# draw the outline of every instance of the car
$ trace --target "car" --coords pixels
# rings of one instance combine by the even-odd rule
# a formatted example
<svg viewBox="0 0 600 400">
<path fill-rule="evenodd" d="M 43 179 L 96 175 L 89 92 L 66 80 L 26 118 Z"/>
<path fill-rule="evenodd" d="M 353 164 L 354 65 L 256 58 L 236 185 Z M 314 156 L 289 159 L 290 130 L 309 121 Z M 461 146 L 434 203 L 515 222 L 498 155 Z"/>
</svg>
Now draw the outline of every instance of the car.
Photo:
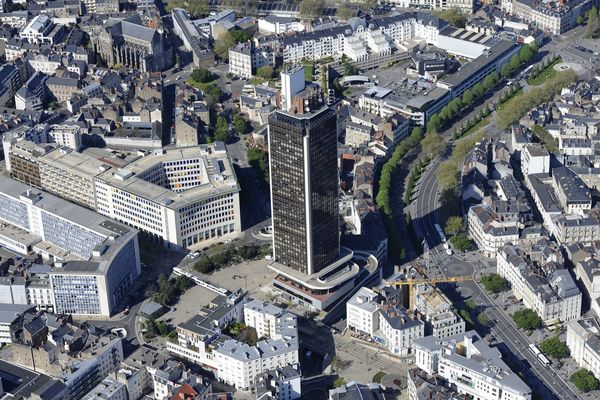
<svg viewBox="0 0 600 400">
<path fill-rule="evenodd" d="M 448 248 L 447 250 L 446 248 L 446 253 L 447 255 L 451 255 L 453 254 L 452 250 Z"/>
<path fill-rule="evenodd" d="M 195 251 L 197 252 L 190 253 L 189 257 L 192 259 L 195 259 L 199 257 L 201 253 L 199 251 Z"/>
<path fill-rule="evenodd" d="M 266 255 L 265 258 L 265 260 L 269 261 L 272 260 L 272 256 L 270 255 Z"/>
</svg>

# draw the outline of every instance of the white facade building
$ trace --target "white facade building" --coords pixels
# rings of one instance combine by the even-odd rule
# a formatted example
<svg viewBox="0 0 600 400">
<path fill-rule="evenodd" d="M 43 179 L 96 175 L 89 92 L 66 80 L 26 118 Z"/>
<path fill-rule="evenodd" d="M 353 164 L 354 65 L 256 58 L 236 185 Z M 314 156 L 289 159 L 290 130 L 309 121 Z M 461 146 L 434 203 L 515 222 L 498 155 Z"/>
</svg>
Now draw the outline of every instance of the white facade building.
<svg viewBox="0 0 600 400">
<path fill-rule="evenodd" d="M 450 384 L 455 386 L 459 393 L 463 393 L 481 400 L 531 400 L 532 390 L 502 361 L 501 354 L 497 348 L 490 348 L 474 330 L 442 340 L 433 336 L 421 338 L 414 341 L 415 357 L 415 365 L 431 375 L 437 374 Z"/>
<path fill-rule="evenodd" d="M 524 146 L 521 152 L 521 169 L 524 176 L 532 174 L 548 174 L 550 171 L 550 156 L 547 150 L 541 146 L 532 144 Z"/>
<path fill-rule="evenodd" d="M 579 367 L 587 369 L 598 379 L 600 379 L 600 326 L 597 320 L 593 317 L 570 321 L 567 325 L 567 334 L 566 343 L 569 348 L 571 357 L 575 360 Z"/>
<path fill-rule="evenodd" d="M 490 206 L 482 205 L 475 205 L 470 208 L 467 216 L 468 230 L 471 237 L 486 257 L 492 258 L 496 256 L 496 251 L 507 242 L 517 243 L 519 239 L 519 221 L 516 219 L 499 219 Z"/>
<path fill-rule="evenodd" d="M 579 318 L 581 312 L 582 294 L 567 270 L 562 265 L 563 261 L 560 252 L 550 246 L 545 238 L 525 248 L 520 248 L 508 243 L 497 251 L 497 266 L 498 274 L 510 282 L 514 295 L 518 299 L 522 299 L 525 306 L 535 311 L 540 317 L 545 325 L 550 325 L 561 322 L 566 322 Z M 537 263 L 542 271 L 542 275 L 535 270 Z"/>
<path fill-rule="evenodd" d="M 0 177 L 0 219 L 4 222 L 0 233 L 12 232 L 13 239 L 27 243 L 26 253 L 37 252 L 43 259 L 54 261 L 55 268 L 48 274 L 54 312 L 73 314 L 90 318 L 105 318 L 110 316 L 112 311 L 140 273 L 140 257 L 136 230 L 46 193 L 31 189 L 29 186 L 5 177 Z M 47 288 L 40 288 L 40 302 L 46 302 Z"/>
</svg>

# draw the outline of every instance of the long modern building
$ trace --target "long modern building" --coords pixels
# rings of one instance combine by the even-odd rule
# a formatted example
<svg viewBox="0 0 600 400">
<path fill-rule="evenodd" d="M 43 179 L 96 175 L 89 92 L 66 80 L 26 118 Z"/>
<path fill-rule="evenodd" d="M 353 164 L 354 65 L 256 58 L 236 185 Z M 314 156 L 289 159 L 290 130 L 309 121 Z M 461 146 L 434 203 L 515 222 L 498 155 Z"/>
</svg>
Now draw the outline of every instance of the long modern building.
<svg viewBox="0 0 600 400">
<path fill-rule="evenodd" d="M 21 254 L 38 253 L 46 260 L 54 262 L 54 267 L 49 273 L 49 285 L 55 312 L 93 318 L 108 317 L 140 273 L 140 257 L 136 230 L 64 200 L 6 177 L 0 176 L 0 234 L 0 244 Z"/>
<path fill-rule="evenodd" d="M 218 142 L 208 145 L 173 149 L 131 153 L 125 158 L 117 157 L 109 151 L 92 149 L 79 153 L 66 148 L 43 144 L 38 145 L 21 137 L 8 141 L 4 140 L 7 169 L 16 178 L 134 227 L 168 247 L 189 247 L 200 243 L 207 244 L 220 240 L 236 238 L 241 230 L 239 198 L 239 186 L 224 143 Z"/>
</svg>

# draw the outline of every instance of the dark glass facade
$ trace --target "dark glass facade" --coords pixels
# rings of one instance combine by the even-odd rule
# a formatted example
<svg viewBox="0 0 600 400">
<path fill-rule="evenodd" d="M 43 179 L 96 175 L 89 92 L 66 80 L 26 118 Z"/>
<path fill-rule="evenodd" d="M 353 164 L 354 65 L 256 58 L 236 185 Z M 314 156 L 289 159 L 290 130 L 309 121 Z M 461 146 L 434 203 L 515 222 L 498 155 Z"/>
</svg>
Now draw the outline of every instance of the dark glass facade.
<svg viewBox="0 0 600 400">
<path fill-rule="evenodd" d="M 296 115 L 280 112 L 273 113 L 269 119 L 270 160 L 275 260 L 281 264 L 306 273 L 315 273 L 322 269 L 339 255 L 338 184 L 336 122 L 335 111 L 328 109 L 324 109 L 316 113 Z"/>
</svg>

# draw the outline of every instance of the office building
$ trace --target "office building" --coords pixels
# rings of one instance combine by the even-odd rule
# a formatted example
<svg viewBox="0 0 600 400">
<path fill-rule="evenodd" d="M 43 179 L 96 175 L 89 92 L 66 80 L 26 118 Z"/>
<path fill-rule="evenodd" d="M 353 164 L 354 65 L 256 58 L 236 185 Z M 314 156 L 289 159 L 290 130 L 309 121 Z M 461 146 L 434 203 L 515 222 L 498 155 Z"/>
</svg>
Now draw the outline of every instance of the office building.
<svg viewBox="0 0 600 400">
<path fill-rule="evenodd" d="M 140 259 L 137 238 L 137 230 L 125 226 L 93 212 L 44 192 L 31 188 L 26 185 L 6 177 L 0 177 L 0 219 L 5 223 L 0 230 L 0 237 L 12 237 L 12 250 L 22 253 L 37 252 L 43 259 L 53 261 L 55 268 L 48 273 L 55 312 L 95 318 L 109 317 L 114 308 L 128 291 L 136 277 L 140 274 Z M 15 234 L 18 229 L 21 233 Z"/>
<path fill-rule="evenodd" d="M 415 365 L 430 375 L 436 374 L 445 380 L 460 393 L 482 400 L 510 399 L 515 400 L 531 400 L 532 390 L 503 362 L 499 349 L 489 347 L 475 331 L 471 331 L 442 340 L 432 335 L 414 340 L 413 344 L 415 351 Z"/>
<path fill-rule="evenodd" d="M 336 118 L 333 110 L 324 107 L 312 113 L 294 114 L 278 111 L 269 118 L 269 143 L 273 229 L 274 233 L 273 245 L 275 261 L 285 266 L 309 275 L 319 272 L 340 255 L 337 191 L 338 192 Z"/>
</svg>

